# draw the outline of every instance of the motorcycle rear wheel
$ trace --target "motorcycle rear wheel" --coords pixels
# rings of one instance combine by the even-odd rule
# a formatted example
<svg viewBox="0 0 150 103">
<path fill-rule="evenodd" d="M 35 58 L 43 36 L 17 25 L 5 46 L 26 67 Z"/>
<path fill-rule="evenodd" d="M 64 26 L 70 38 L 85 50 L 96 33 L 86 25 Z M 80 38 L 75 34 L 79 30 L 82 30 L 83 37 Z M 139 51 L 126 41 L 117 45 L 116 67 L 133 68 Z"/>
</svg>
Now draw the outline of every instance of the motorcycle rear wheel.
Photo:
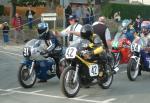
<svg viewBox="0 0 150 103">
<path fill-rule="evenodd" d="M 129 61 L 129 62 L 127 66 L 127 75 L 130 81 L 135 81 L 138 75 L 139 71 L 139 66 L 136 70 L 136 67 L 137 63 L 135 59 L 131 58 Z"/>
<path fill-rule="evenodd" d="M 29 75 L 29 71 L 30 69 L 26 65 L 23 64 L 21 64 L 19 68 L 19 71 L 18 71 L 18 80 L 21 86 L 25 88 L 31 88 L 35 84 L 36 81 L 36 72 L 35 72 L 35 69 L 33 69 L 33 72 L 31 73 L 31 75 Z M 30 81 L 30 79 L 32 80 Z M 29 80 L 29 81 L 28 81 Z M 29 83 L 28 82 L 29 82 Z"/>
<path fill-rule="evenodd" d="M 66 68 L 65 69 L 62 74 L 60 80 L 61 90 L 63 94 L 69 98 L 75 97 L 79 91 L 80 89 L 80 84 L 79 77 L 77 77 L 77 79 L 74 84 L 73 81 L 75 73 L 75 68 L 71 66 L 70 66 Z"/>
</svg>

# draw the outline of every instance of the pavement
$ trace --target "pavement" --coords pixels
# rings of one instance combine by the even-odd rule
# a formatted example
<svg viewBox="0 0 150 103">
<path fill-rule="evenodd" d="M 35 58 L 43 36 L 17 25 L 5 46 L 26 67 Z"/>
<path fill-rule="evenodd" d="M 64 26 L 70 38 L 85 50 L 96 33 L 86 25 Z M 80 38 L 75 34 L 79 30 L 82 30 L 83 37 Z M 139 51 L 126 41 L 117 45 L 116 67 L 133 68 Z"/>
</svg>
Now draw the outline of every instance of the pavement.
<svg viewBox="0 0 150 103">
<path fill-rule="evenodd" d="M 150 94 L 150 74 L 147 72 L 142 72 L 142 76 L 138 77 L 136 81 L 134 82 L 129 81 L 127 77 L 126 70 L 126 65 L 120 65 L 120 69 L 118 73 L 114 76 L 114 80 L 110 88 L 108 89 L 102 89 L 97 85 L 92 86 L 89 88 L 81 88 L 77 96 L 74 98 L 69 99 L 65 97 L 62 93 L 60 89 L 59 80 L 57 77 L 55 77 L 51 79 L 46 83 L 36 83 L 33 87 L 29 89 L 25 89 L 20 86 L 18 82 L 17 76 L 18 72 L 18 68 L 22 59 L 23 59 L 22 54 L 22 49 L 23 45 L 15 45 L 13 46 L 0 46 L 0 103 L 149 103 L 150 97 L 149 92 Z"/>
</svg>

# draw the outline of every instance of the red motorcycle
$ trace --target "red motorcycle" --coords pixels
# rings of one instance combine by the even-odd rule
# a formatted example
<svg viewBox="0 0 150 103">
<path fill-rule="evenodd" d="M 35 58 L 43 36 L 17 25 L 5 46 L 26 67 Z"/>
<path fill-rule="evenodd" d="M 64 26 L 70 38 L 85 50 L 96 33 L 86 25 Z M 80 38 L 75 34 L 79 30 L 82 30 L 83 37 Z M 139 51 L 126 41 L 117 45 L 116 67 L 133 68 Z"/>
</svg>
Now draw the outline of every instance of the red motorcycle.
<svg viewBox="0 0 150 103">
<path fill-rule="evenodd" d="M 112 42 L 112 51 L 111 51 L 114 58 L 114 67 L 118 67 L 119 64 L 124 64 L 128 63 L 129 60 L 131 55 L 130 47 L 131 43 L 126 37 L 123 33 L 117 33 L 113 41 Z"/>
</svg>

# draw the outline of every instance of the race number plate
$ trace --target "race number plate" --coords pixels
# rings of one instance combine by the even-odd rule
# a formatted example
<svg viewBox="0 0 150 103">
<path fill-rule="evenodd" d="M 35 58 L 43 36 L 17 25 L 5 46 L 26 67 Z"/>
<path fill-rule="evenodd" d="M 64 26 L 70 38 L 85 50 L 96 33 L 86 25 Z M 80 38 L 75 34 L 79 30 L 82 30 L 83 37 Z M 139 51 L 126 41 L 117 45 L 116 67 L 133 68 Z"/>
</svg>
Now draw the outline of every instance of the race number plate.
<svg viewBox="0 0 150 103">
<path fill-rule="evenodd" d="M 66 51 L 65 56 L 67 59 L 75 58 L 77 50 L 75 47 L 68 47 Z"/>
<path fill-rule="evenodd" d="M 98 76 L 99 72 L 99 68 L 97 64 L 93 64 L 89 66 L 89 73 L 91 77 L 94 76 Z"/>
<path fill-rule="evenodd" d="M 26 57 L 31 55 L 30 50 L 30 48 L 29 47 L 25 47 L 24 49 L 23 47 L 23 55 Z"/>
<path fill-rule="evenodd" d="M 131 51 L 134 52 L 140 52 L 141 46 L 136 43 L 135 43 L 131 45 Z"/>
</svg>

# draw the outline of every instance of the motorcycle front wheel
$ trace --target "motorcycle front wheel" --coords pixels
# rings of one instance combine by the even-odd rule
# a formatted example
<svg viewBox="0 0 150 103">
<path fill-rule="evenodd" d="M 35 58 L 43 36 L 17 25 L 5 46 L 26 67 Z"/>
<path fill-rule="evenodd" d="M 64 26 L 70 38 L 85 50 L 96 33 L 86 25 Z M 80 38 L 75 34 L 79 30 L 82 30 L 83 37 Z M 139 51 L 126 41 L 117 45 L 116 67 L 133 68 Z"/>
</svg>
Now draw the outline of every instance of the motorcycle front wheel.
<svg viewBox="0 0 150 103">
<path fill-rule="evenodd" d="M 98 82 L 99 86 L 101 86 L 102 89 L 108 89 L 111 85 L 113 81 L 113 74 L 111 66 L 106 64 L 105 68 L 106 70 L 103 74 L 103 76 L 101 77 L 99 77 L 98 81 L 100 82 Z"/>
<path fill-rule="evenodd" d="M 129 80 L 134 81 L 135 81 L 138 75 L 139 71 L 139 66 L 136 70 L 137 63 L 135 59 L 133 58 L 132 57 L 129 61 L 128 65 L 127 66 L 127 75 L 129 79 Z"/>
<path fill-rule="evenodd" d="M 77 74 L 77 78 L 75 82 L 73 82 L 75 74 L 75 68 L 71 66 L 70 66 L 66 68 L 65 69 L 62 74 L 60 80 L 61 89 L 63 94 L 68 97 L 71 98 L 76 96 L 80 89 L 80 84 L 79 77 Z"/>
<path fill-rule="evenodd" d="M 25 88 L 30 88 L 35 84 L 36 80 L 36 73 L 34 68 L 31 74 L 32 75 L 29 75 L 30 69 L 27 65 L 21 64 L 19 68 L 18 75 L 18 80 L 21 86 Z"/>
</svg>

